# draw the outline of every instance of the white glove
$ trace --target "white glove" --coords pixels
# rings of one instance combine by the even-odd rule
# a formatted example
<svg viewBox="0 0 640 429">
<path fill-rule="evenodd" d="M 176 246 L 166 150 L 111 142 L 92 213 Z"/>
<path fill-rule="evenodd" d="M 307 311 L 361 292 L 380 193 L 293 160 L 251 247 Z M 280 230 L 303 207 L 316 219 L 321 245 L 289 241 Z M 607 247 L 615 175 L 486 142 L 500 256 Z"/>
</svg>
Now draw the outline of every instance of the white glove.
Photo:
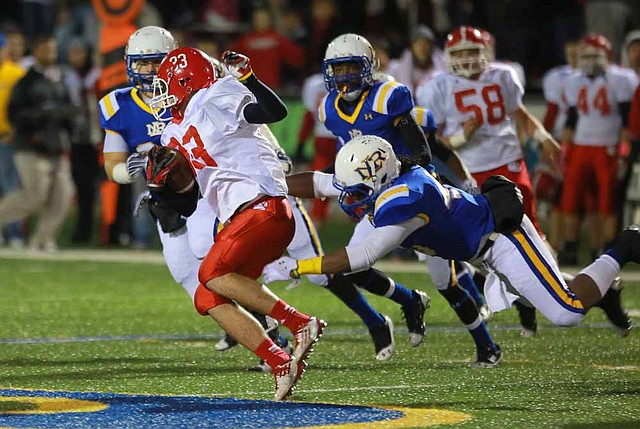
<svg viewBox="0 0 640 429">
<path fill-rule="evenodd" d="M 221 61 L 226 67 L 229 71 L 232 76 L 236 77 L 239 81 L 243 82 L 245 80 L 253 73 L 250 61 L 248 57 L 242 54 L 232 51 L 226 51 L 222 54 Z"/>
<path fill-rule="evenodd" d="M 150 191 L 147 190 L 139 195 L 136 201 L 133 212 L 134 217 L 138 217 L 144 205 L 148 204 L 152 197 Z"/>
<path fill-rule="evenodd" d="M 134 152 L 127 158 L 126 163 L 127 172 L 130 177 L 134 178 L 140 174 L 146 167 L 147 161 L 147 153 L 142 153 Z"/>
<path fill-rule="evenodd" d="M 480 194 L 480 190 L 478 187 L 476 180 L 474 178 L 470 178 L 466 180 L 461 184 L 461 189 L 470 194 L 474 196 Z"/>
<path fill-rule="evenodd" d="M 262 277 L 265 284 L 271 283 L 275 281 L 284 281 L 294 279 L 291 272 L 298 269 L 298 261 L 289 257 L 282 257 L 277 260 L 265 266 L 262 273 Z"/>
</svg>

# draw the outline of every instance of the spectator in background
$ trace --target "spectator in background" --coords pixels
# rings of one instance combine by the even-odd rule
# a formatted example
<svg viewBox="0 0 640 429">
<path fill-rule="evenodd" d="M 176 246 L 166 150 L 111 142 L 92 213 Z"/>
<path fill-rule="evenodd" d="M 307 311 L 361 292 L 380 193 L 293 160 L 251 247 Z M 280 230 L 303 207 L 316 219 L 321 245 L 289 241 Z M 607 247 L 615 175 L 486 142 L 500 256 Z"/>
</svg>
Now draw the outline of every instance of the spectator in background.
<svg viewBox="0 0 640 429">
<path fill-rule="evenodd" d="M 270 10 L 266 7 L 257 7 L 252 14 L 252 24 L 253 30 L 244 35 L 231 45 L 231 49 L 251 58 L 253 68 L 265 85 L 277 90 L 282 88 L 285 83 L 290 84 L 289 80 L 283 82 L 282 70 L 286 66 L 299 71 L 303 71 L 305 57 L 303 48 L 277 32 L 274 28 Z"/>
<path fill-rule="evenodd" d="M 8 58 L 13 62 L 19 65 L 25 70 L 32 66 L 34 61 L 33 56 L 25 56 L 26 48 L 24 34 L 16 27 L 11 27 L 5 31 L 7 54 Z"/>
<path fill-rule="evenodd" d="M 13 88 L 18 81 L 25 73 L 23 69 L 9 58 L 6 40 L 3 34 L 0 34 L 0 195 L 6 195 L 20 187 L 19 176 L 14 163 L 14 153 L 12 145 L 13 135 L 14 131 L 8 119 L 8 105 L 11 92 Z M 24 245 L 23 223 L 21 218 L 17 220 L 7 225 L 0 234 L 0 243 L 6 241 L 10 246 L 19 248 Z"/>
<path fill-rule="evenodd" d="M 0 226 L 38 212 L 40 216 L 36 227 L 30 239 L 30 247 L 35 250 L 55 251 L 57 247 L 57 235 L 70 205 L 73 194 L 73 187 L 68 156 L 70 120 L 77 111 L 70 103 L 61 68 L 56 65 L 57 55 L 57 46 L 54 38 L 48 36 L 36 38 L 33 43 L 33 52 L 35 63 L 13 89 L 9 104 L 9 118 L 15 128 L 15 161 L 22 186 L 0 200 Z"/>
<path fill-rule="evenodd" d="M 100 70 L 92 64 L 89 48 L 82 39 L 73 39 L 68 43 L 67 60 L 69 65 L 65 74 L 65 79 L 71 102 L 81 110 L 73 119 L 73 125 L 70 136 L 71 146 L 71 168 L 73 180 L 76 188 L 77 208 L 77 215 L 72 240 L 74 244 L 90 244 L 93 236 L 94 206 L 99 174 L 98 152 L 96 144 L 100 139 L 96 124 L 97 113 L 95 107 L 97 103 L 95 89 Z"/>
<path fill-rule="evenodd" d="M 326 48 L 330 41 L 339 35 L 345 33 L 342 22 L 335 4 L 333 0 L 313 0 L 311 4 L 310 16 L 306 26 L 308 30 L 307 38 L 304 44 L 307 57 L 307 70 L 306 75 L 320 72 L 325 53 Z"/>
<path fill-rule="evenodd" d="M 622 65 L 628 67 L 632 69 L 640 76 L 640 29 L 636 29 L 628 33 L 624 41 L 624 45 L 622 55 Z"/>
<path fill-rule="evenodd" d="M 405 84 L 415 96 L 415 91 L 420 84 L 429 79 L 436 73 L 446 69 L 444 56 L 441 50 L 435 46 L 435 37 L 431 29 L 425 25 L 419 25 L 412 33 L 410 46 L 404 51 L 399 59 L 391 60 L 387 72 L 399 82 Z"/>
</svg>

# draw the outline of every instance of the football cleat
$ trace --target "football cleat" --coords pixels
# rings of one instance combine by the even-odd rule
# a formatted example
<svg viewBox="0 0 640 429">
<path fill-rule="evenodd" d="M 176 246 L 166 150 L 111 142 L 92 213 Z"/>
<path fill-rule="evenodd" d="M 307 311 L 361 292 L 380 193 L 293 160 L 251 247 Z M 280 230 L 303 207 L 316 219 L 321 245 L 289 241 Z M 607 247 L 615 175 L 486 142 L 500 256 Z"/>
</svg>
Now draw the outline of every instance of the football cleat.
<svg viewBox="0 0 640 429">
<path fill-rule="evenodd" d="M 274 399 L 277 401 L 282 401 L 288 398 L 294 391 L 297 383 L 302 376 L 306 369 L 306 362 L 297 360 L 293 355 L 290 360 L 281 365 L 276 366 L 272 371 L 274 375 L 276 388 Z"/>
<path fill-rule="evenodd" d="M 500 348 L 496 343 L 495 347 L 489 346 L 483 349 L 479 349 L 477 352 L 477 360 L 474 364 L 475 367 L 487 368 L 491 368 L 497 366 L 501 361 L 502 357 L 502 353 Z"/>
<path fill-rule="evenodd" d="M 225 334 L 225 338 L 224 336 L 217 344 L 216 342 L 215 349 L 217 351 L 226 351 L 234 347 L 238 344 L 237 341 L 227 334 Z"/>
<path fill-rule="evenodd" d="M 386 322 L 369 330 L 369 331 L 374 343 L 376 355 L 375 356 L 377 361 L 386 361 L 392 358 L 395 351 L 395 342 L 393 332 L 394 326 L 392 320 L 387 316 L 383 316 Z"/>
<path fill-rule="evenodd" d="M 256 372 L 267 373 L 272 372 L 272 369 L 264 360 L 260 359 L 258 364 L 257 364 L 246 369 L 251 372 Z"/>
<path fill-rule="evenodd" d="M 425 292 L 417 290 L 413 290 L 413 305 L 409 307 L 402 307 L 403 314 L 409 333 L 409 338 L 411 346 L 416 347 L 422 343 L 426 330 L 426 326 L 424 322 L 424 315 L 426 311 L 430 306 L 430 298 Z"/>
<path fill-rule="evenodd" d="M 536 311 L 534 307 L 527 306 L 519 301 L 515 301 L 514 304 L 518 312 L 520 320 L 521 326 L 521 336 L 525 338 L 531 338 L 535 336 L 537 332 L 537 328 Z"/>
<path fill-rule="evenodd" d="M 612 248 L 624 263 L 631 262 L 640 263 L 640 224 L 632 225 L 625 228 L 620 232 L 613 243 Z"/>
<path fill-rule="evenodd" d="M 322 335 L 324 329 L 328 324 L 324 321 L 315 317 L 311 317 L 307 323 L 307 324 L 301 327 L 293 333 L 295 341 L 295 344 L 292 355 L 299 361 L 304 361 L 313 350 L 312 345 L 317 342 Z"/>
<path fill-rule="evenodd" d="M 617 277 L 609 289 L 600 301 L 595 305 L 602 309 L 611 323 L 613 324 L 621 337 L 625 337 L 629 335 L 633 325 L 627 313 L 622 306 L 620 298 L 622 289 L 623 289 L 621 278 Z"/>
</svg>

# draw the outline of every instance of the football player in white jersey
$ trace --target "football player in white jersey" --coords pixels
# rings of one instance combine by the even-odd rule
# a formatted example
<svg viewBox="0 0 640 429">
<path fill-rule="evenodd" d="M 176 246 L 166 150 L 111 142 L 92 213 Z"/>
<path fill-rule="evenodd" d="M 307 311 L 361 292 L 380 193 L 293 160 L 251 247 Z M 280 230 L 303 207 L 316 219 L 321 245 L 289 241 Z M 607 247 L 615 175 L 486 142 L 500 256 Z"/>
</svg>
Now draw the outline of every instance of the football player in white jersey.
<svg viewBox="0 0 640 429">
<path fill-rule="evenodd" d="M 449 72 L 439 74 L 419 87 L 416 96 L 417 104 L 431 109 L 438 125 L 438 133 L 444 141 L 457 151 L 480 187 L 491 175 L 503 175 L 517 184 L 523 195 L 525 212 L 541 235 L 542 233 L 537 221 L 535 201 L 517 130 L 541 142 L 543 159 L 553 165 L 559 160 L 561 154 L 559 144 L 527 110 L 522 103 L 523 89 L 513 68 L 490 64 L 491 56 L 487 47 L 487 40 L 480 30 L 465 25 L 448 34 L 445 51 Z M 523 325 L 526 333 L 535 332 L 535 322 L 529 321 Z"/>
<path fill-rule="evenodd" d="M 282 254 L 293 237 L 295 227 L 287 197 L 287 188 L 282 167 L 270 143 L 260 130 L 260 124 L 278 121 L 286 117 L 287 109 L 280 99 L 254 75 L 248 57 L 234 52 L 224 52 L 222 61 L 232 75 L 217 79 L 212 63 L 204 52 L 191 48 L 179 48 L 169 53 L 162 63 L 154 80 L 154 95 L 151 104 L 155 116 L 160 118 L 167 109 L 173 118 L 163 132 L 162 143 L 181 152 L 189 162 L 196 179 L 191 186 L 197 186 L 223 227 L 199 268 L 199 283 L 193 303 L 200 314 L 212 317 L 241 344 L 265 361 L 272 369 L 276 384 L 275 400 L 284 400 L 289 396 L 306 368 L 306 359 L 326 326 L 325 322 L 297 311 L 256 281 L 265 265 Z M 272 341 L 259 323 L 234 303 L 265 314 L 279 321 L 293 333 L 295 340 L 293 355 L 289 356 Z M 163 187 L 161 174 L 149 178 L 149 185 Z M 186 188 L 184 193 L 191 193 L 193 189 Z"/>
<path fill-rule="evenodd" d="M 563 139 L 563 143 L 571 145 L 570 154 L 567 158 L 566 172 L 561 204 L 565 223 L 563 230 L 565 242 L 561 253 L 565 261 L 575 262 L 577 254 L 577 246 L 579 222 L 578 214 L 584 194 L 585 178 L 592 178 L 596 190 L 595 197 L 600 228 L 599 241 L 595 248 L 602 249 L 614 239 L 617 229 L 617 220 L 614 199 L 614 184 L 616 180 L 618 159 L 617 152 L 618 145 L 627 125 L 630 102 L 638 82 L 637 75 L 610 65 L 611 47 L 609 41 L 602 35 L 592 34 L 583 38 L 580 43 L 578 60 L 579 70 L 566 80 L 564 91 L 568 108 Z"/>
</svg>

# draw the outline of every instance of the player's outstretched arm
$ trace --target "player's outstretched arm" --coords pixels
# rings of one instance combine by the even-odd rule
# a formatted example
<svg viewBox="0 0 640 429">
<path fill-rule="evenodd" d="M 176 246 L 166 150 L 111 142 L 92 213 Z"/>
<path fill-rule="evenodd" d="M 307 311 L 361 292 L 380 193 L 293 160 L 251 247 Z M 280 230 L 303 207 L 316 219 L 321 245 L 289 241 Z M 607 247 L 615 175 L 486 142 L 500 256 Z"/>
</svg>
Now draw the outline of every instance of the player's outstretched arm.
<svg viewBox="0 0 640 429">
<path fill-rule="evenodd" d="M 550 165 L 556 165 L 561 161 L 562 151 L 559 144 L 552 135 L 548 133 L 540 121 L 536 118 L 526 109 L 524 105 L 520 105 L 518 109 L 511 114 L 519 129 L 524 130 L 527 135 L 537 140 L 541 143 L 542 151 L 542 158 Z"/>
<path fill-rule="evenodd" d="M 316 198 L 337 197 L 341 194 L 333 185 L 333 175 L 316 171 L 309 171 L 290 175 L 286 177 L 287 183 L 289 190 L 289 195 L 301 198 Z"/>
<path fill-rule="evenodd" d="M 245 119 L 250 123 L 257 124 L 263 124 L 276 122 L 285 118 L 288 113 L 287 108 L 283 101 L 267 86 L 257 78 L 252 69 L 249 58 L 242 54 L 231 51 L 225 51 L 222 56 L 222 61 L 227 67 L 231 74 L 247 87 L 252 92 L 256 98 L 257 102 L 248 104 L 243 111 Z"/>
</svg>

